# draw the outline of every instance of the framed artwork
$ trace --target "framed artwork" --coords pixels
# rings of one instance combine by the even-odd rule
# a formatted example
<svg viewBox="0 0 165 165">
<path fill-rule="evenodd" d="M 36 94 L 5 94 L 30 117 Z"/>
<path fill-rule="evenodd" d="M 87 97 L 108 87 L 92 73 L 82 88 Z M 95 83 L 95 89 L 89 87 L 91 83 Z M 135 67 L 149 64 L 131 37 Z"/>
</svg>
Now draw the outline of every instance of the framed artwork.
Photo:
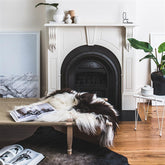
<svg viewBox="0 0 165 165">
<path fill-rule="evenodd" d="M 12 97 L 29 98 L 40 97 L 40 32 L 38 31 L 36 32 L 0 32 L 0 97 L 3 98 L 14 98 Z"/>
</svg>

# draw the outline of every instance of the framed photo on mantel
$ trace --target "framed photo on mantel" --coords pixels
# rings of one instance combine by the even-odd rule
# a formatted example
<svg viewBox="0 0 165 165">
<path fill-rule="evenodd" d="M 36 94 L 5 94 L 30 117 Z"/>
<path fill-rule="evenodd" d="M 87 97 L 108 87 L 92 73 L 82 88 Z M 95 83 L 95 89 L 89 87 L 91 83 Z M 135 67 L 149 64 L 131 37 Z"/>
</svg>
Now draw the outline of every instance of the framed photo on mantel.
<svg viewBox="0 0 165 165">
<path fill-rule="evenodd" d="M 16 97 L 21 98 L 29 98 L 40 97 L 40 32 L 38 31 L 36 32 L 0 32 L 0 97 L 3 98 L 12 98 Z"/>
</svg>

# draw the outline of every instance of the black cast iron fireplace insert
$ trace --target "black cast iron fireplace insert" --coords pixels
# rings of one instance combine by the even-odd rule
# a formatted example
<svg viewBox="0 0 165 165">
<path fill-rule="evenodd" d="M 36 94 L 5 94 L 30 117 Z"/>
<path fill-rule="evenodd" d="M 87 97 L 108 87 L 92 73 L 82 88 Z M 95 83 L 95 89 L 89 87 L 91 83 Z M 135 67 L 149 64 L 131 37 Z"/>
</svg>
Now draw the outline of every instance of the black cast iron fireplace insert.
<svg viewBox="0 0 165 165">
<path fill-rule="evenodd" d="M 121 107 L 121 69 L 120 64 L 118 60 L 114 54 L 111 51 L 104 47 L 96 45 L 94 46 L 89 46 L 85 45 L 77 48 L 71 51 L 66 57 L 63 62 L 61 70 L 61 88 L 70 88 L 80 92 L 86 92 L 95 93 L 100 97 L 104 97 L 108 98 L 108 101 L 118 110 L 120 115 Z"/>
</svg>

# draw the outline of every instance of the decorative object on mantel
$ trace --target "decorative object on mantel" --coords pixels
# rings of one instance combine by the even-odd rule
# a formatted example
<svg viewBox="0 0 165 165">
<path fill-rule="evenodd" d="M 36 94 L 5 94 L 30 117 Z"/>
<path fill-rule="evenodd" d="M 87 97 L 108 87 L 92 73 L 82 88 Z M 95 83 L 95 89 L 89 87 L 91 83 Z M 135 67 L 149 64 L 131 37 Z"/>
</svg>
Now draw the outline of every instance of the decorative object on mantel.
<svg viewBox="0 0 165 165">
<path fill-rule="evenodd" d="M 54 15 L 53 16 L 54 21 L 57 23 L 64 23 L 64 19 L 65 15 L 63 10 L 62 9 L 58 7 Z"/>
<path fill-rule="evenodd" d="M 127 17 L 127 12 L 123 12 L 122 15 L 123 23 L 126 24 L 133 24 L 133 22 L 130 22 L 128 18 Z"/>
<path fill-rule="evenodd" d="M 153 88 L 149 85 L 145 85 L 145 86 L 141 88 L 141 92 L 142 96 L 152 96 L 153 94 Z"/>
<path fill-rule="evenodd" d="M 68 24 L 73 24 L 71 23 L 78 24 L 79 22 L 79 17 L 78 16 L 74 16 L 73 19 L 70 14 L 69 15 L 69 11 L 68 14 L 66 16 L 65 23 Z"/>
<path fill-rule="evenodd" d="M 74 18 L 74 23 L 77 24 L 79 23 L 79 18 L 80 17 L 76 16 Z"/>
<path fill-rule="evenodd" d="M 149 53 L 146 56 L 139 60 L 140 61 L 142 61 L 144 59 L 152 59 L 155 63 L 157 67 L 157 71 L 151 73 L 151 78 L 153 82 L 154 94 L 157 95 L 165 95 L 165 53 L 164 55 L 165 49 L 165 42 L 159 45 L 158 49 L 158 53 L 161 53 L 161 59 L 159 62 L 158 58 L 157 49 L 155 49 L 155 56 L 153 53 L 153 49 L 151 45 L 147 42 L 139 41 L 133 38 L 129 38 L 128 40 L 133 48 L 138 49 L 144 50 L 145 53 Z"/>
<path fill-rule="evenodd" d="M 71 15 L 69 14 L 67 14 L 65 21 L 66 24 L 71 24 L 72 22 Z"/>
<path fill-rule="evenodd" d="M 75 11 L 73 10 L 69 10 L 68 14 L 69 13 L 71 15 L 72 23 L 74 23 Z"/>
</svg>

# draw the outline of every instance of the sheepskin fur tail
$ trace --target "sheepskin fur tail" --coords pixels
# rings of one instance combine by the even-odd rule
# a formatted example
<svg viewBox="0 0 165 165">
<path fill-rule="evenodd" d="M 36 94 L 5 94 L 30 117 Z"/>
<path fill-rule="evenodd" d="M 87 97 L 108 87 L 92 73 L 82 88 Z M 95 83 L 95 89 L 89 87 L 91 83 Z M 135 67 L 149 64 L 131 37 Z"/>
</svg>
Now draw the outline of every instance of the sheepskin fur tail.
<svg viewBox="0 0 165 165">
<path fill-rule="evenodd" d="M 100 129 L 101 130 L 100 143 L 101 146 L 111 146 L 113 145 L 113 141 L 116 130 L 116 129 L 118 126 L 118 117 L 117 119 L 118 114 L 116 110 L 114 109 L 112 105 L 100 98 L 96 98 L 98 97 L 94 94 L 86 93 L 80 94 L 82 93 L 79 93 L 75 96 L 78 101 L 78 103 L 74 108 L 78 111 L 82 113 L 93 113 L 97 116 L 95 116 L 98 122 L 98 126 Z"/>
</svg>

